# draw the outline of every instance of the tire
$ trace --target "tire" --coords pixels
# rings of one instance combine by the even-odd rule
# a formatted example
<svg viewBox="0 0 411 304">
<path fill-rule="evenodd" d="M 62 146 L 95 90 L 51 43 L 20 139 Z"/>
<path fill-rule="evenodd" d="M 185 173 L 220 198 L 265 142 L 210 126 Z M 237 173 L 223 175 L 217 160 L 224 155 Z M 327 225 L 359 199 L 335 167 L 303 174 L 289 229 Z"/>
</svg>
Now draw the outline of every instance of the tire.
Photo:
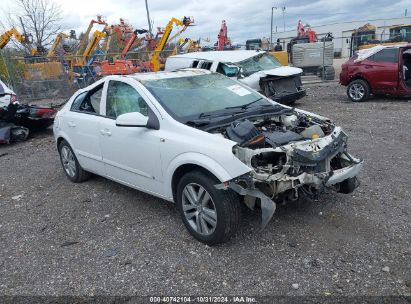
<svg viewBox="0 0 411 304">
<path fill-rule="evenodd" d="M 357 182 L 356 177 L 352 177 L 354 178 L 349 178 L 345 180 L 340 183 L 340 187 L 339 192 L 342 193 L 347 194 L 351 193 L 355 190 Z"/>
<path fill-rule="evenodd" d="M 361 79 L 357 79 L 350 82 L 347 87 L 347 95 L 350 100 L 354 102 L 360 102 L 364 101 L 369 98 L 370 92 L 370 88 L 367 82 Z"/>
<path fill-rule="evenodd" d="M 72 149 L 68 143 L 63 139 L 59 145 L 58 151 L 60 155 L 60 159 L 64 172 L 69 179 L 69 180 L 73 182 L 78 183 L 82 182 L 88 179 L 92 174 L 83 169 L 80 165 Z"/>
<path fill-rule="evenodd" d="M 318 73 L 320 78 L 326 80 L 334 80 L 335 78 L 335 70 L 333 66 L 325 66 L 324 69 L 324 78 L 323 75 L 323 69 L 321 66 L 318 70 Z"/>
<path fill-rule="evenodd" d="M 226 242 L 235 234 L 239 227 L 241 216 L 241 207 L 238 195 L 231 190 L 218 190 L 213 186 L 220 182 L 213 176 L 205 171 L 197 170 L 186 173 L 180 180 L 177 189 L 177 206 L 183 222 L 190 234 L 198 240 L 208 245 L 214 245 Z"/>
</svg>

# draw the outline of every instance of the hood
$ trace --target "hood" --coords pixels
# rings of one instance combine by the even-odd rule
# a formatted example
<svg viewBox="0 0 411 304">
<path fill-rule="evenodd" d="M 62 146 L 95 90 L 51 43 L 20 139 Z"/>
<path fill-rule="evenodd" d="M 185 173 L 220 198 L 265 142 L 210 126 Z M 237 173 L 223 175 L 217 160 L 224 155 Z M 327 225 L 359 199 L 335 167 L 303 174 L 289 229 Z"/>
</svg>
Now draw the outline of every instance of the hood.
<svg viewBox="0 0 411 304">
<path fill-rule="evenodd" d="M 1 96 L 3 94 L 14 94 L 14 92 L 9 88 L 1 81 L 0 82 L 0 92 Z"/>
<path fill-rule="evenodd" d="M 260 71 L 266 75 L 279 76 L 289 76 L 301 74 L 303 72 L 301 68 L 291 67 L 287 66 L 284 66 L 273 69 Z"/>
</svg>

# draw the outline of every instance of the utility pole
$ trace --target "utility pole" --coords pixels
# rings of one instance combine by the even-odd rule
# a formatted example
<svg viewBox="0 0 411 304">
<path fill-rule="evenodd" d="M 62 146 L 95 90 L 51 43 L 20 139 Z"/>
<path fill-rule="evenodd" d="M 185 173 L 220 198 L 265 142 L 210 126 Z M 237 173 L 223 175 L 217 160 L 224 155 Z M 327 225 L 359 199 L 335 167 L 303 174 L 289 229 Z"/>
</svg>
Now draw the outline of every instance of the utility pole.
<svg viewBox="0 0 411 304">
<path fill-rule="evenodd" d="M 147 18 L 149 29 L 149 33 L 150 37 L 153 37 L 152 32 L 152 28 L 150 18 L 148 4 L 147 0 L 145 0 L 146 10 L 147 14 Z"/>
<path fill-rule="evenodd" d="M 282 9 L 283 21 L 283 32 L 285 32 L 285 13 L 286 7 L 284 6 L 280 9 Z"/>
<path fill-rule="evenodd" d="M 271 10 L 271 28 L 270 45 L 269 49 L 272 49 L 273 45 L 273 40 L 272 42 L 273 38 L 273 10 L 278 8 L 276 7 L 272 7 Z"/>
</svg>

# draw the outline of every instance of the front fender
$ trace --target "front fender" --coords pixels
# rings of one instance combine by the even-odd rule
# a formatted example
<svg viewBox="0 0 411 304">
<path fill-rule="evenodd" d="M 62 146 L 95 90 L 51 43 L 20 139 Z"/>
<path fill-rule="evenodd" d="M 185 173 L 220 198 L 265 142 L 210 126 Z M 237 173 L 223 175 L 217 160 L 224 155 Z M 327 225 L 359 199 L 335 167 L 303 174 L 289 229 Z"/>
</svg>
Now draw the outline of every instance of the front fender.
<svg viewBox="0 0 411 304">
<path fill-rule="evenodd" d="M 172 190 L 172 178 L 174 173 L 180 166 L 190 164 L 197 165 L 207 170 L 215 176 L 221 182 L 225 182 L 252 170 L 239 161 L 238 160 L 239 164 L 234 171 L 232 169 L 230 172 L 223 167 L 220 163 L 210 157 L 200 153 L 194 152 L 186 152 L 188 153 L 183 153 L 177 156 L 169 163 L 165 172 L 165 178 L 164 180 L 166 188 L 164 192 L 169 199 L 173 199 Z"/>
</svg>

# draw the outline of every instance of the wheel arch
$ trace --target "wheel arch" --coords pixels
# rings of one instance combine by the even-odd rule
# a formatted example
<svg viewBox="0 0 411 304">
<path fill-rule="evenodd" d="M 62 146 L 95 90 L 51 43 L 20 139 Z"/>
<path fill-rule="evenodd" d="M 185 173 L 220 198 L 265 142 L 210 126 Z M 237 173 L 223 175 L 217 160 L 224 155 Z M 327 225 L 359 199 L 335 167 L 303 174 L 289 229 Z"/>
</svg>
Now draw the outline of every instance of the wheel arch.
<svg viewBox="0 0 411 304">
<path fill-rule="evenodd" d="M 358 74 L 350 78 L 348 83 L 347 86 L 348 87 L 351 83 L 352 82 L 356 80 L 362 80 L 366 82 L 369 88 L 371 94 L 372 92 L 372 86 L 371 86 L 369 81 L 361 74 Z"/>
<path fill-rule="evenodd" d="M 230 174 L 223 166 L 213 159 L 203 154 L 197 153 L 183 153 L 170 162 L 165 174 L 166 196 L 175 201 L 176 197 L 176 191 L 178 182 L 183 175 L 188 172 L 192 170 L 201 170 L 211 175 L 216 178 L 219 182 L 223 182 L 231 179 L 235 177 Z"/>
<path fill-rule="evenodd" d="M 173 201 L 176 201 L 178 184 L 181 178 L 187 173 L 195 170 L 202 171 L 213 176 L 214 178 L 218 180 L 218 178 L 211 172 L 202 166 L 196 164 L 188 163 L 186 164 L 180 165 L 174 172 L 172 176 L 171 182 L 171 186 Z"/>
</svg>

